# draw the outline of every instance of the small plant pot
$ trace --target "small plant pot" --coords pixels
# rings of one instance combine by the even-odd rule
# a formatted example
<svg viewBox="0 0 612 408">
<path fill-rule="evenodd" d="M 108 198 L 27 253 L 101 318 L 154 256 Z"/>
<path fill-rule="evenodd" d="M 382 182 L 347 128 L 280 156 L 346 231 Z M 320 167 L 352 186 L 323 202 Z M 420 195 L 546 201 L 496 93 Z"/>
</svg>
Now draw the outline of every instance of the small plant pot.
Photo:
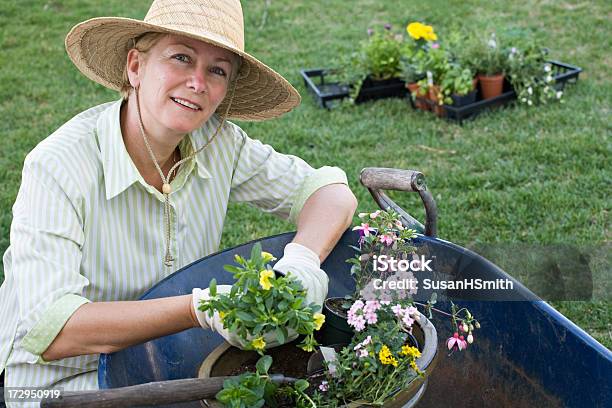
<svg viewBox="0 0 612 408">
<path fill-rule="evenodd" d="M 477 91 L 476 89 L 475 89 L 465 95 L 461 95 L 453 94 L 451 97 L 453 101 L 453 106 L 456 107 L 460 107 L 468 105 L 473 103 L 476 101 Z"/>
<path fill-rule="evenodd" d="M 326 299 L 323 306 L 323 313 L 325 316 L 325 322 L 321 330 L 317 335 L 317 339 L 322 345 L 341 344 L 349 344 L 354 334 L 353 330 L 348 324 L 347 320 L 348 318 L 346 314 L 339 305 L 346 300 L 341 297 L 335 297 Z"/>
<path fill-rule="evenodd" d="M 438 117 L 445 117 L 445 109 L 440 103 L 438 96 L 440 89 L 438 85 L 433 85 L 429 87 L 428 98 L 431 104 L 432 110 Z"/>
<path fill-rule="evenodd" d="M 498 96 L 502 94 L 504 79 L 505 78 L 504 74 L 489 76 L 481 75 L 477 76 L 481 86 L 482 95 L 483 99 L 490 99 Z"/>
<path fill-rule="evenodd" d="M 416 109 L 425 110 L 425 111 L 430 110 L 429 106 L 422 96 L 421 95 L 420 97 L 418 92 L 420 88 L 419 84 L 415 82 L 415 83 L 406 84 L 406 86 L 409 91 L 414 102 L 414 105 Z"/>
</svg>

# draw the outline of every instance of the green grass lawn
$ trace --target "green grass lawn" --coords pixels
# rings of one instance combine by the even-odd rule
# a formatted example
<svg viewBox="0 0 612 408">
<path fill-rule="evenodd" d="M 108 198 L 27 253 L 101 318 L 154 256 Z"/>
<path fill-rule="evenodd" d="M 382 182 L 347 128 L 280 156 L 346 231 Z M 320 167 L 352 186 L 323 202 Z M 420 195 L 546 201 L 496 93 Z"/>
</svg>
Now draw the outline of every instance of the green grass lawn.
<svg viewBox="0 0 612 408">
<path fill-rule="evenodd" d="M 590 302 L 554 302 L 554 306 L 608 347 L 612 349 L 612 302 L 610 298 L 610 262 L 600 260 L 609 253 L 610 174 L 610 117 L 612 86 L 607 74 L 612 63 L 610 41 L 612 5 L 603 0 L 591 2 L 573 1 L 395 1 L 389 0 L 271 1 L 265 25 L 260 29 L 265 0 L 244 1 L 247 50 L 285 76 L 303 94 L 302 106 L 280 119 L 263 123 L 240 123 L 248 134 L 274 146 L 279 151 L 299 155 L 314 166 L 336 165 L 344 169 L 359 200 L 359 211 L 372 210 L 375 204 L 357 180 L 360 169 L 371 166 L 419 169 L 427 176 L 428 185 L 437 200 L 439 215 L 439 236 L 466 247 L 488 244 L 526 243 L 535 245 L 568 244 L 593 247 L 599 256 L 590 258 L 597 290 Z M 411 110 L 403 100 L 387 100 L 355 106 L 344 105 L 330 112 L 319 109 L 300 81 L 298 69 L 332 66 L 343 53 L 351 52 L 369 27 L 390 23 L 400 28 L 414 20 L 426 20 L 444 36 L 444 29 L 463 25 L 475 27 L 530 27 L 550 48 L 552 57 L 584 68 L 578 85 L 567 89 L 565 103 L 529 109 L 520 105 L 490 113 L 460 127 Z M 0 252 L 8 247 L 11 207 L 17 194 L 24 157 L 34 146 L 72 116 L 89 107 L 117 98 L 116 94 L 89 81 L 73 67 L 64 50 L 64 36 L 75 23 L 94 16 L 111 15 L 143 18 L 150 1 L 89 0 L 51 1 L 4 1 L 0 11 L 0 201 Z M 230 206 L 222 247 L 226 247 L 294 228 L 290 225 L 246 206 Z M 398 202 L 419 219 L 424 214 L 416 196 L 394 194 Z"/>
</svg>

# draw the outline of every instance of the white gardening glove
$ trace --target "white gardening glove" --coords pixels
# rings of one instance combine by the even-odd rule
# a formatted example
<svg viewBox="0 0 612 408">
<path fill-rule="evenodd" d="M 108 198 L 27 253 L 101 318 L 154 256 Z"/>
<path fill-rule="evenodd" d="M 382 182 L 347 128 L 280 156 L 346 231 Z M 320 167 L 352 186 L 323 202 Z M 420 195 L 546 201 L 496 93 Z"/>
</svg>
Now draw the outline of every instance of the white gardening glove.
<svg viewBox="0 0 612 408">
<path fill-rule="evenodd" d="M 302 285 L 307 293 L 306 300 L 306 304 L 315 303 L 319 308 L 314 312 L 320 312 L 324 301 L 327 295 L 329 278 L 325 272 L 320 269 L 320 261 L 317 254 L 305 246 L 295 243 L 289 243 L 284 250 L 284 255 L 272 268 L 286 276 L 289 271 Z"/>
<path fill-rule="evenodd" d="M 225 339 L 225 341 L 235 347 L 244 349 L 252 339 L 250 336 L 247 341 L 243 340 L 236 334 L 223 327 L 223 323 L 217 311 L 216 310 L 211 318 L 208 312 L 201 311 L 198 309 L 201 300 L 208 300 L 210 296 L 209 288 L 204 289 L 194 288 L 192 292 L 192 303 L 196 317 L 201 327 L 205 329 L 209 329 L 218 333 Z M 263 338 L 266 344 L 265 348 L 275 347 L 280 345 L 275 334 L 271 332 L 263 334 Z M 229 294 L 231 290 L 231 285 L 217 285 L 217 294 Z M 298 335 L 290 329 L 287 341 L 293 341 Z"/>
</svg>

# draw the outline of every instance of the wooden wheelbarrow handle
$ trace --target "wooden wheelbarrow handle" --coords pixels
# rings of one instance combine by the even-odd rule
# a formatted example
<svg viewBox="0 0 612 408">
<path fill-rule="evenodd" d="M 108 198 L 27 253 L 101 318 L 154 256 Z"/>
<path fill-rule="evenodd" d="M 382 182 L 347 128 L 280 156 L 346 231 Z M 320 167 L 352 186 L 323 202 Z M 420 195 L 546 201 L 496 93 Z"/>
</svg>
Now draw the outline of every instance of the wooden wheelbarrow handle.
<svg viewBox="0 0 612 408">
<path fill-rule="evenodd" d="M 400 214 L 403 223 L 406 227 L 413 228 L 425 233 L 425 235 L 433 237 L 437 236 L 437 210 L 435 201 L 432 195 L 427 189 L 424 176 L 420 171 L 388 168 L 377 168 L 371 167 L 362 169 L 360 176 L 360 181 L 370 192 L 375 200 L 382 209 L 390 208 Z M 419 194 L 424 205 L 426 219 L 425 226 L 411 216 L 385 194 L 381 190 L 383 189 L 411 192 L 415 192 Z"/>
<path fill-rule="evenodd" d="M 64 392 L 59 399 L 44 398 L 41 403 L 41 408 L 67 408 L 74 407 L 103 408 L 159 405 L 208 399 L 212 399 L 223 387 L 223 382 L 230 377 L 197 378 L 161 381 L 119 388 L 89 391 Z M 295 378 L 275 374 L 270 376 L 271 380 L 277 383 L 289 383 L 296 382 Z"/>
</svg>

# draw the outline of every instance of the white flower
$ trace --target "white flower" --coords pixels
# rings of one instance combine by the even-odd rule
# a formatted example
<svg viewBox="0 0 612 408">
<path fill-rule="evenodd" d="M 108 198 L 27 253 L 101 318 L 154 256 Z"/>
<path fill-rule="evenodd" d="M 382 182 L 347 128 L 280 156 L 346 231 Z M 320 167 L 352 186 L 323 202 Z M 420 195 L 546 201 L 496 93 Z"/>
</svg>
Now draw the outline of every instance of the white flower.
<svg viewBox="0 0 612 408">
<path fill-rule="evenodd" d="M 532 95 L 533 94 L 533 90 L 532 87 L 528 87 L 528 88 L 527 90 L 529 95 Z"/>
<path fill-rule="evenodd" d="M 563 93 L 562 91 L 558 91 L 556 94 L 557 99 L 560 99 L 562 97 Z"/>
<path fill-rule="evenodd" d="M 526 103 L 527 101 L 527 99 L 523 97 L 521 100 L 521 102 Z"/>
<path fill-rule="evenodd" d="M 544 66 L 544 70 L 545 72 L 549 72 L 551 71 L 551 67 L 550 64 L 545 64 Z"/>
<path fill-rule="evenodd" d="M 530 107 L 532 105 L 532 101 L 530 100 L 527 101 L 527 102 Z"/>
<path fill-rule="evenodd" d="M 497 46 L 495 33 L 492 33 L 490 38 L 488 42 L 488 46 L 492 48 L 496 48 Z"/>
<path fill-rule="evenodd" d="M 553 79 L 551 75 L 548 75 L 546 78 L 546 82 L 552 82 Z"/>
</svg>

